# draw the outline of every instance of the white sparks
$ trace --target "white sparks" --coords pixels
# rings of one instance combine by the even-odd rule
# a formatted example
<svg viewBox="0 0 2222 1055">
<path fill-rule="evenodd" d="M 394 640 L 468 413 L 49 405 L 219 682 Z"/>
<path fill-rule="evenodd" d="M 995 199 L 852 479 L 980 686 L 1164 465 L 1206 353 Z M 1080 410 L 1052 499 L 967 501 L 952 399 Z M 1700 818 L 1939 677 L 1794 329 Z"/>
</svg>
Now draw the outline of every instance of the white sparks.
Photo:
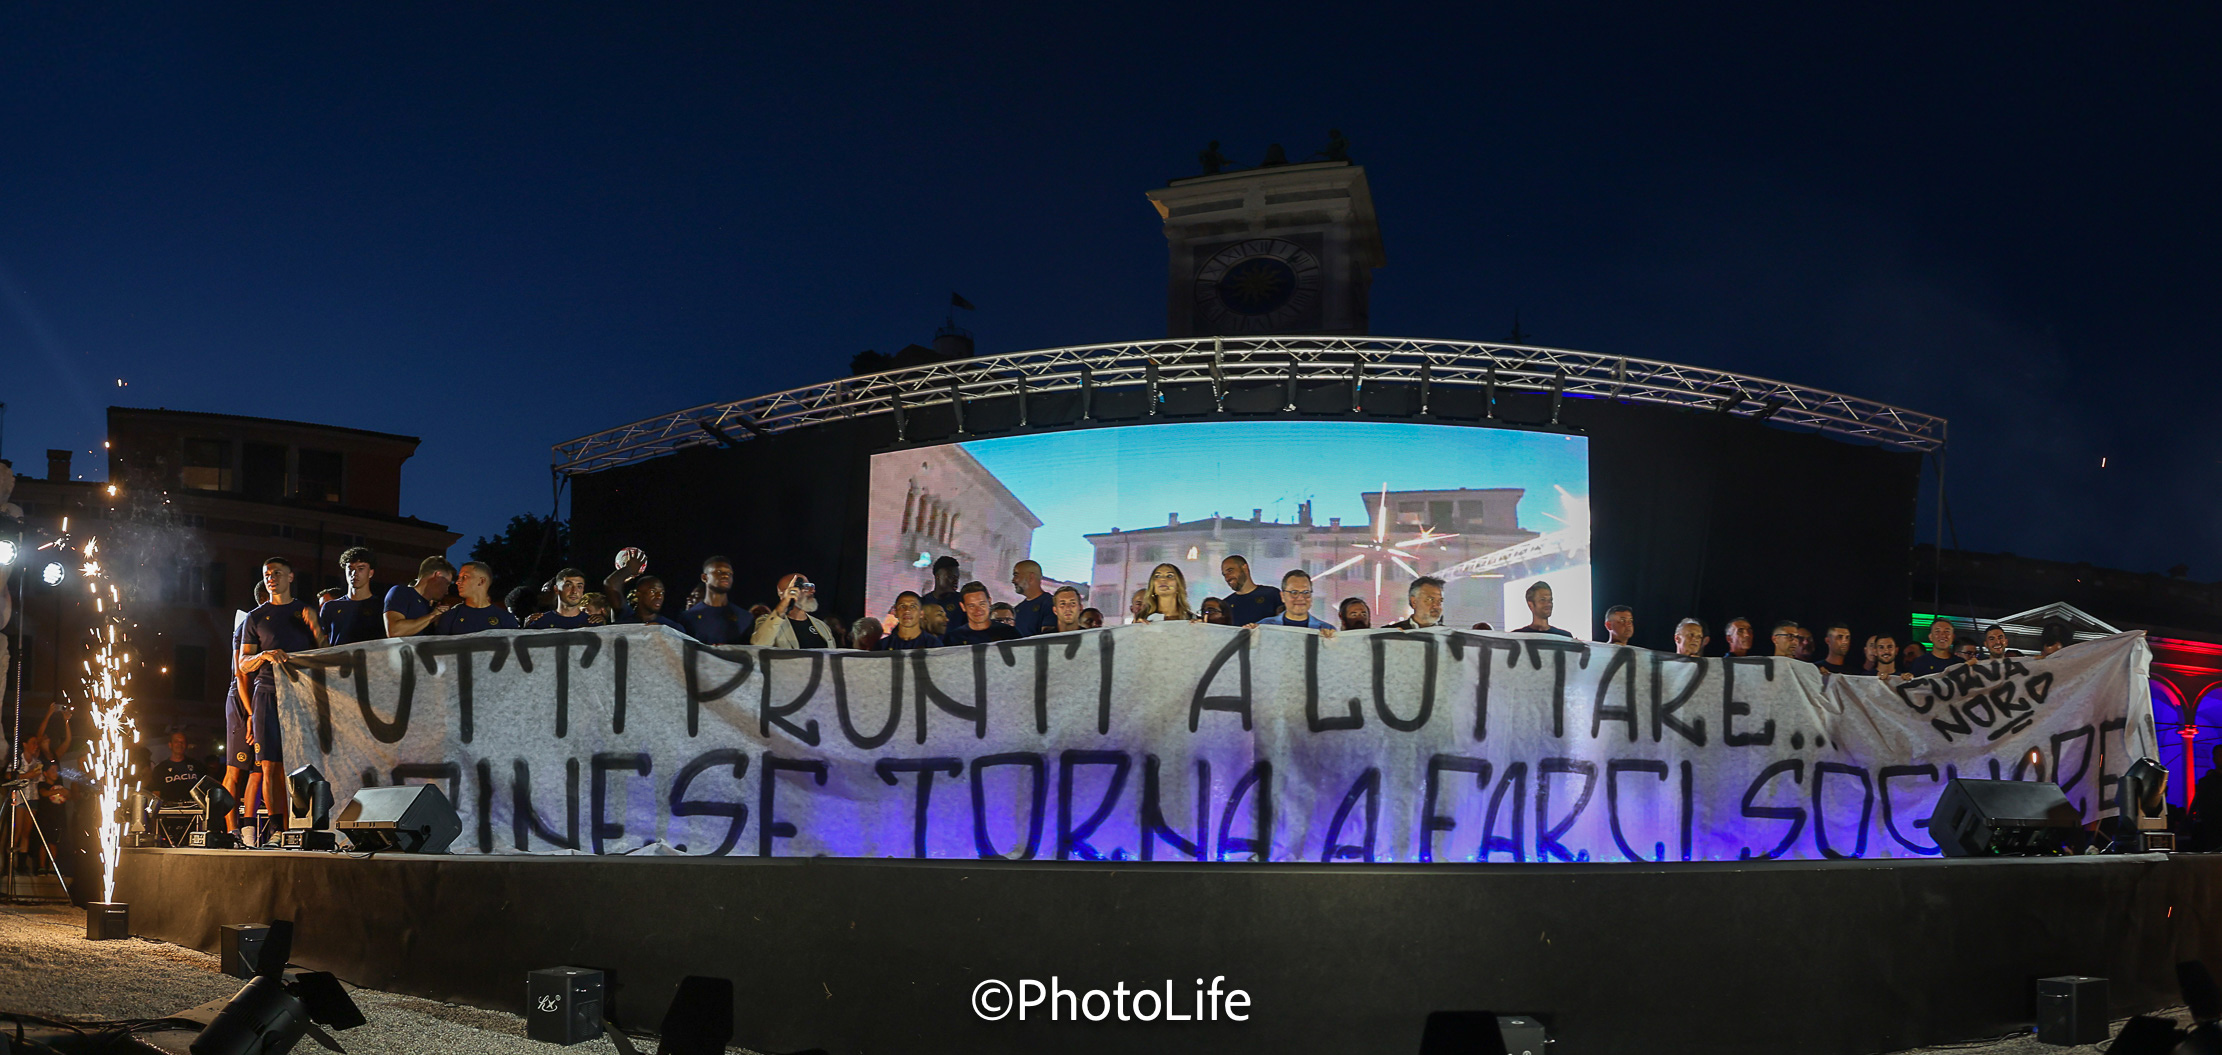
<svg viewBox="0 0 2222 1055">
<path fill-rule="evenodd" d="M 128 748 L 136 739 L 135 725 L 128 716 L 129 656 L 122 648 L 127 638 L 120 632 L 124 617 L 119 593 L 110 582 L 107 600 L 99 597 L 99 585 L 106 572 L 98 561 L 87 559 L 82 571 L 92 583 L 101 625 L 93 628 L 94 658 L 86 663 L 85 692 L 92 701 L 93 719 L 97 736 L 90 758 L 90 774 L 99 787 L 97 804 L 98 836 L 102 864 L 104 900 L 113 901 L 121 838 L 125 823 L 121 820 L 129 762 Z M 97 550 L 97 540 L 88 540 L 83 551 L 89 559 Z M 112 599 L 113 607 L 103 602 Z"/>
</svg>

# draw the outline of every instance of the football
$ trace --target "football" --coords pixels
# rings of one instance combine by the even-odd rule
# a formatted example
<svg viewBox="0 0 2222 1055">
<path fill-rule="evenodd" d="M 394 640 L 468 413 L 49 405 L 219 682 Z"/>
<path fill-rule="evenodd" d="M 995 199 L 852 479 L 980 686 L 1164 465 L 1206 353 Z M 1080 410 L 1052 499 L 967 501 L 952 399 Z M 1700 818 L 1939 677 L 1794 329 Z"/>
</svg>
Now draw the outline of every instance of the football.
<svg viewBox="0 0 2222 1055">
<path fill-rule="evenodd" d="M 626 547 L 615 556 L 615 568 L 621 570 L 636 563 L 645 566 L 646 558 L 644 551 L 636 547 Z"/>
</svg>

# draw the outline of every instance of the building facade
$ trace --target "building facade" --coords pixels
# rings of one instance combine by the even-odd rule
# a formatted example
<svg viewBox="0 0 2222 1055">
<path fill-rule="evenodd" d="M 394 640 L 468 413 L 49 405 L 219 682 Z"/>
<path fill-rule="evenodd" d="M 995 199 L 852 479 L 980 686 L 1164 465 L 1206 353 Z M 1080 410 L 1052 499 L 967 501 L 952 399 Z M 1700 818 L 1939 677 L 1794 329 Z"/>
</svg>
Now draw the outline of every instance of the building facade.
<svg viewBox="0 0 2222 1055">
<path fill-rule="evenodd" d="M 19 475 L 13 499 L 25 512 L 20 524 L 2 526 L 24 540 L 11 583 L 18 604 L 25 726 L 36 726 L 58 703 L 68 706 L 81 697 L 79 653 L 95 618 L 76 558 L 38 547 L 66 538 L 73 551 L 97 536 L 105 563 L 115 570 L 132 621 L 134 716 L 151 737 L 169 728 L 187 728 L 200 750 L 220 734 L 235 613 L 251 608 L 263 560 L 282 555 L 296 567 L 296 593 L 309 600 L 323 587 L 344 585 L 338 556 L 351 546 L 369 546 L 376 555 L 378 588 L 411 580 L 422 557 L 445 553 L 459 538 L 443 526 L 400 513 L 401 468 L 420 442 L 413 437 L 291 421 L 206 413 L 112 407 L 108 412 L 106 481 L 73 480 L 72 451 L 50 451 L 45 480 Z M 58 582 L 44 582 L 48 563 L 63 565 Z M 71 734 L 82 739 L 87 727 L 81 716 L 71 721 Z"/>
<path fill-rule="evenodd" d="M 1219 564 L 1227 555 L 1244 555 L 1257 581 L 1272 586 L 1289 570 L 1300 568 L 1315 577 L 1315 613 L 1332 620 L 1333 606 L 1349 596 L 1367 600 L 1377 625 L 1404 617 L 1406 586 L 1412 580 L 1537 537 L 1539 533 L 1518 527 L 1518 507 L 1525 489 L 1495 488 L 1428 491 L 1388 491 L 1363 496 L 1371 524 L 1344 524 L 1340 517 L 1316 524 L 1309 501 L 1299 504 L 1295 522 L 1266 521 L 1258 508 L 1248 520 L 1219 517 L 1185 523 L 1170 513 L 1164 526 L 1111 530 L 1086 536 L 1095 547 L 1092 595 L 1108 620 L 1117 622 L 1135 591 L 1144 587 L 1155 565 L 1170 562 L 1183 570 L 1192 606 L 1226 591 Z M 1480 620 L 1503 626 L 1502 596 L 1493 579 L 1475 578 L 1452 582 L 1446 589 L 1445 622 L 1466 627 Z"/>
</svg>

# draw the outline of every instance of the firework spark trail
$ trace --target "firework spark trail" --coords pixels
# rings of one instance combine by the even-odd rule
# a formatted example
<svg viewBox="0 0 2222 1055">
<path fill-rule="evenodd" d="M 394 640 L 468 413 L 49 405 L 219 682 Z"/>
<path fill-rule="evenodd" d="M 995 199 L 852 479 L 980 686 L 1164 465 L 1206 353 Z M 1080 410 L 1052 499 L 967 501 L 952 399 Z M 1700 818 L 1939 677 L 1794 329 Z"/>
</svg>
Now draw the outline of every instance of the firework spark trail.
<svg viewBox="0 0 2222 1055">
<path fill-rule="evenodd" d="M 136 740 L 135 725 L 125 712 L 129 703 L 130 662 L 120 592 L 97 559 L 98 538 L 86 541 L 82 571 L 95 602 L 98 620 L 93 628 L 93 657 L 85 661 L 85 692 L 92 702 L 93 718 L 98 737 L 93 746 L 88 769 L 99 787 L 96 813 L 103 874 L 103 901 L 114 900 L 114 881 L 124 823 L 120 820 L 129 770 L 128 746 Z"/>
</svg>

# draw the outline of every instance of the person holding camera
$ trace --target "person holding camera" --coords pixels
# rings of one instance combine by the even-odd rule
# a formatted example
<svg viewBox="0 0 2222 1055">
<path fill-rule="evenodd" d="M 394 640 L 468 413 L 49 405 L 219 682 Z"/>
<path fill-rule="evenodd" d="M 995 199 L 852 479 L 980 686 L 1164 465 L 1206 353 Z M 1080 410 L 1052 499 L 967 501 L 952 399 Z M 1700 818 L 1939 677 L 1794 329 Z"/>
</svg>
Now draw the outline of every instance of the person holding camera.
<svg viewBox="0 0 2222 1055">
<path fill-rule="evenodd" d="M 801 573 L 790 573 L 777 580 L 778 600 L 773 609 L 755 621 L 749 643 L 756 646 L 790 649 L 820 649 L 836 647 L 836 638 L 831 627 L 814 614 L 817 608 L 816 585 Z"/>
</svg>

